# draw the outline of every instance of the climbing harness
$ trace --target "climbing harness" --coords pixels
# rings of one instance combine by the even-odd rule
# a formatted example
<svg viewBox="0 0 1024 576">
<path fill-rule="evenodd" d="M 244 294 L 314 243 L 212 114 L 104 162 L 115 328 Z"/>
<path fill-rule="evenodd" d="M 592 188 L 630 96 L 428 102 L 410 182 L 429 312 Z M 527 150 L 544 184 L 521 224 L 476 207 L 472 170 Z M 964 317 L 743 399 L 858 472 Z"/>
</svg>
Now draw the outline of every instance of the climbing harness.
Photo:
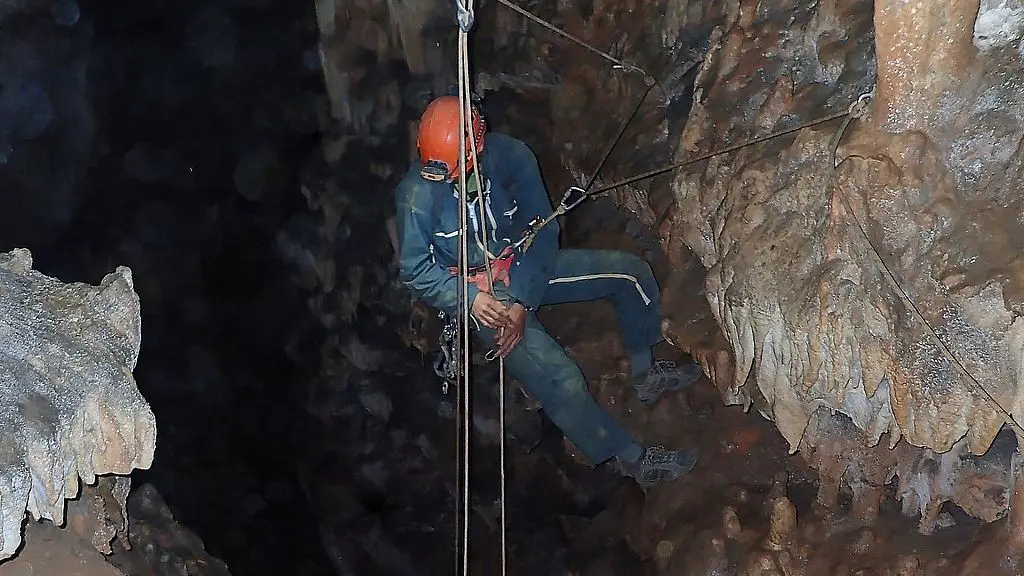
<svg viewBox="0 0 1024 576">
<path fill-rule="evenodd" d="M 500 281 L 507 287 L 510 283 L 510 269 L 515 257 L 513 246 L 509 245 L 499 255 L 495 256 L 488 254 L 487 259 L 490 266 L 490 275 L 488 275 L 488 264 L 471 267 L 467 271 L 470 283 L 475 284 L 480 291 L 492 294 L 492 285 Z M 455 269 L 449 269 L 454 274 L 459 272 Z"/>
<path fill-rule="evenodd" d="M 921 323 L 934 339 L 946 360 L 962 374 L 974 389 L 982 395 L 1005 419 L 1005 423 L 1020 437 L 1024 437 L 1024 428 L 1002 404 L 978 381 L 949 348 L 909 295 L 903 288 L 872 241 L 866 229 L 855 212 L 849 199 L 841 190 L 837 190 L 837 194 L 857 226 L 868 247 L 877 259 L 891 289 L 898 293 L 907 308 Z M 836 155 L 839 144 L 848 126 L 853 120 L 862 118 L 869 113 L 868 104 L 872 97 L 872 93 L 866 93 L 850 106 L 847 120 L 843 123 L 833 139 L 830 150 L 833 169 L 830 179 L 829 185 L 833 185 L 838 175 L 838 168 L 846 159 L 836 162 Z"/>
</svg>

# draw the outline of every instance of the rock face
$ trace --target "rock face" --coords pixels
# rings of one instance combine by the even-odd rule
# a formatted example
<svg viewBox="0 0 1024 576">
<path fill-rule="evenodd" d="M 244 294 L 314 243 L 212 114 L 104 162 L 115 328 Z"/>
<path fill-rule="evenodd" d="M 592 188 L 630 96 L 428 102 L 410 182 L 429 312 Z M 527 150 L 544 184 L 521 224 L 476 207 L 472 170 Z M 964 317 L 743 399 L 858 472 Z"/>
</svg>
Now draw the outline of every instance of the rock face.
<svg viewBox="0 0 1024 576">
<path fill-rule="evenodd" d="M 60 529 L 49 523 L 31 523 L 26 529 L 25 545 L 17 557 L 0 565 L 0 576 L 21 576 L 25 575 L 40 576 L 125 576 L 125 574 L 107 562 L 103 555 L 71 531 Z"/>
<path fill-rule="evenodd" d="M 130 537 L 120 539 L 121 548 L 114 554 L 108 557 L 109 562 L 128 574 L 152 574 L 156 576 L 168 576 L 186 574 L 190 576 L 230 576 L 227 566 L 221 560 L 212 557 L 206 552 L 204 543 L 200 538 L 178 522 L 154 486 L 150 484 L 143 484 L 133 491 L 127 502 L 126 512 L 131 524 L 127 526 Z"/>
<path fill-rule="evenodd" d="M 133 290 L 131 271 L 123 266 L 105 277 L 99 286 L 63 283 L 32 270 L 31 254 L 22 248 L 0 256 L 0 332 L 4 343 L 0 356 L 3 386 L 2 453 L 0 460 L 0 526 L 2 530 L 1 559 L 13 555 L 21 543 L 21 531 L 26 509 L 35 518 L 63 522 L 66 499 L 77 497 L 81 483 L 93 484 L 101 474 L 129 474 L 132 470 L 148 468 L 153 460 L 156 437 L 155 417 L 136 387 L 131 373 L 138 356 L 141 336 L 139 301 Z M 116 491 L 124 501 L 127 485 Z"/>
<path fill-rule="evenodd" d="M 869 117 L 851 122 L 833 163 L 831 143 L 840 121 L 718 157 L 677 174 L 672 186 L 678 203 L 669 223 L 669 246 L 681 240 L 697 254 L 707 269 L 707 299 L 734 352 L 735 372 L 718 384 L 727 403 L 752 406 L 774 422 L 794 452 L 848 440 L 871 447 L 885 436 L 889 450 L 903 440 L 914 456 L 869 456 L 887 448 L 845 451 L 829 464 L 809 456 L 833 482 L 879 486 L 896 474 L 903 484 L 916 477 L 910 511 L 923 513 L 922 529 L 928 531 L 942 501 L 951 499 L 975 514 L 979 508 L 962 496 L 976 466 L 964 462 L 987 451 L 1010 413 L 1020 414 L 1022 361 L 1024 348 L 1021 199 L 1015 191 L 1021 175 L 1024 100 L 1021 96 L 1020 22 L 1003 3 L 962 2 L 939 9 L 898 1 L 870 2 L 788 2 L 770 9 L 753 2 L 730 2 L 699 74 L 692 113 L 680 140 L 681 153 L 696 155 L 839 111 L 877 84 Z M 1008 505 L 1009 480 L 1004 472 L 988 508 Z M 929 324 L 925 325 L 887 277 L 878 256 Z M 928 325 L 976 380 L 969 379 L 943 351 Z M 935 462 L 912 471 L 907 459 Z M 850 421 L 837 428 L 835 413 Z M 991 519 L 1002 511 L 977 515 Z"/>
</svg>

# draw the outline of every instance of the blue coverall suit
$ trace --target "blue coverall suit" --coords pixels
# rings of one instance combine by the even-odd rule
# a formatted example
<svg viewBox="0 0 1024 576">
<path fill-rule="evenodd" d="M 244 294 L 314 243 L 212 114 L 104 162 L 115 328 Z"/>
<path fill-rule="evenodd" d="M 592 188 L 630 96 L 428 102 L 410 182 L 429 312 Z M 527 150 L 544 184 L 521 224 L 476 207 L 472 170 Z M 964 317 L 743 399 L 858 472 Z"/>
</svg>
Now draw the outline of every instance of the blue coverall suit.
<svg viewBox="0 0 1024 576">
<path fill-rule="evenodd" d="M 540 231 L 526 254 L 517 249 L 510 271 L 510 286 L 496 282 L 494 297 L 505 302 L 517 301 L 529 311 L 521 341 L 505 360 L 511 375 L 522 383 L 566 436 L 593 464 L 603 463 L 634 443 L 627 431 L 591 397 L 579 367 L 539 322 L 535 310 L 542 305 L 610 298 L 629 353 L 643 353 L 663 339 L 660 328 L 659 289 L 648 263 L 629 253 L 607 250 L 560 250 L 558 221 L 554 221 Z M 397 226 L 401 280 L 420 300 L 458 318 L 462 281 L 448 267 L 457 266 L 459 249 L 459 200 L 452 184 L 421 179 L 416 162 L 396 189 Z M 479 213 L 478 201 L 485 200 L 489 251 L 495 255 L 519 239 L 533 217 L 550 215 L 552 208 L 534 155 L 525 143 L 506 135 L 490 132 L 479 160 L 490 195 L 481 193 L 469 207 L 469 266 L 483 265 L 484 257 L 473 224 Z M 479 336 L 489 346 L 494 347 L 495 331 L 472 319 Z M 470 305 L 480 290 L 470 282 L 467 297 Z"/>
</svg>

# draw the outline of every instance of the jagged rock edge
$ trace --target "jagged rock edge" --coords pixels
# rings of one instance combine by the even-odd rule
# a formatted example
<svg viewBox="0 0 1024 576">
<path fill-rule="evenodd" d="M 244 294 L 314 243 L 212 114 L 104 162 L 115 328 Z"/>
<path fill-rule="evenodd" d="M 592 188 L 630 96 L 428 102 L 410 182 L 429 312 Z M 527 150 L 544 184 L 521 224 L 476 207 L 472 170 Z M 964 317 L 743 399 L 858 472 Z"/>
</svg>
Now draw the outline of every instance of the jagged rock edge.
<svg viewBox="0 0 1024 576">
<path fill-rule="evenodd" d="M 105 277 L 98 287 L 79 283 L 66 284 L 33 270 L 31 253 L 26 249 L 16 249 L 0 256 L 0 277 L 7 276 L 7 282 L 23 282 L 32 295 L 39 296 L 48 290 L 78 297 L 80 301 L 59 311 L 69 315 L 76 310 L 84 311 L 101 303 L 115 304 L 115 312 L 127 313 L 127 325 L 122 338 L 103 338 L 91 352 L 91 359 L 104 361 L 110 380 L 82 398 L 72 418 L 65 422 L 43 422 L 37 442 L 27 438 L 27 427 L 14 406 L 7 407 L 5 418 L 17 444 L 5 448 L 9 469 L 0 473 L 8 479 L 0 489 L 0 536 L 0 562 L 13 557 L 21 546 L 22 532 L 26 511 L 36 519 L 48 519 L 62 526 L 66 511 L 65 501 L 78 496 L 82 482 L 94 484 L 98 476 L 109 474 L 127 475 L 134 469 L 145 469 L 152 465 L 156 441 L 155 416 L 136 386 L 131 371 L 137 359 L 141 341 L 141 312 L 130 269 L 121 267 Z M 41 356 L 30 354 L 19 362 L 29 365 L 24 374 L 32 377 L 36 385 L 46 384 L 53 400 L 66 401 L 43 372 L 47 365 Z M 94 324 L 64 326 L 67 331 L 97 328 Z M 32 301 L 40 315 L 47 312 L 42 301 Z M 21 386 L 33 384 L 20 377 Z M 80 376 L 80 370 L 73 370 L 72 376 Z M 20 360 L 7 355 L 13 364 Z M 68 335 L 57 334 L 69 341 Z"/>
<path fill-rule="evenodd" d="M 895 448 L 901 439 L 925 452 L 922 461 L 939 451 L 944 462 L 948 454 L 966 454 L 965 445 L 975 457 L 985 452 L 997 435 L 1003 423 L 983 414 L 992 411 L 991 400 L 965 382 L 961 375 L 950 369 L 940 374 L 966 393 L 953 411 L 943 410 L 944 415 L 953 417 L 945 434 L 936 435 L 936 430 L 924 419 L 918 424 L 913 409 L 905 409 L 901 419 L 893 409 L 894 396 L 890 378 L 914 377 L 884 343 L 867 348 L 855 338 L 848 343 L 850 360 L 842 366 L 833 365 L 825 382 L 813 380 L 804 393 L 816 392 L 812 398 L 791 398 L 791 405 L 805 407 L 786 422 L 774 405 L 780 394 L 799 395 L 792 384 L 802 379 L 805 369 L 791 369 L 788 375 L 781 370 L 779 331 L 789 327 L 789 353 L 802 350 L 801 358 L 810 359 L 812 338 L 825 348 L 831 343 L 822 335 L 843 330 L 824 331 L 833 322 L 855 324 L 861 314 L 875 314 L 887 325 L 886 312 L 896 316 L 908 313 L 898 294 L 888 294 L 886 289 L 867 291 L 853 284 L 860 293 L 856 303 L 863 308 L 829 318 L 829 323 L 811 327 L 815 334 L 796 334 L 780 309 L 775 320 L 762 322 L 776 303 L 753 302 L 750 298 L 718 303 L 718 295 L 727 295 L 725 271 L 713 258 L 729 259 L 729 250 L 708 250 L 707 242 L 715 242 L 718 236 L 705 227 L 697 234 L 691 232 L 683 241 L 695 250 L 708 270 L 707 300 L 733 351 L 735 366 L 732 382 L 721 390 L 726 404 L 754 404 L 751 393 L 746 387 L 753 372 L 757 378 L 756 387 L 768 402 L 768 408 L 758 411 L 776 424 L 794 452 L 798 450 L 811 416 L 819 406 L 850 416 L 868 447 L 876 446 L 885 432 L 890 432 L 889 449 Z M 698 187 L 714 179 L 741 179 L 746 171 L 758 171 L 751 166 L 772 164 L 761 159 L 745 165 L 737 159 L 731 162 L 712 159 L 701 174 L 678 173 L 673 184 L 677 205 L 682 207 L 687 193 L 699 198 Z M 705 81 L 722 46 L 720 30 L 716 28 L 712 50 L 699 73 L 691 115 L 682 139 L 681 152 L 692 152 L 704 128 L 699 116 L 708 115 L 703 99 Z M 1014 366 L 1018 383 L 1022 372 L 1019 331 L 1009 328 L 997 345 Z M 898 323 L 891 327 L 917 342 L 924 340 L 928 349 L 918 359 L 945 359 L 926 331 Z M 963 316 L 982 303 L 980 299 L 951 294 L 929 278 L 934 290 L 940 290 L 953 314 Z M 819 153 L 827 136 L 799 135 L 796 142 L 782 149 L 779 154 L 792 153 L 812 139 Z M 843 375 L 851 386 L 837 398 L 827 398 Z M 1006 404 L 1012 414 L 1020 414 L 1021 390 L 1011 391 L 1014 401 Z M 823 278 L 815 286 L 836 292 L 833 278 Z M 879 340 L 896 338 L 890 329 L 874 336 Z M 1000 289 L 998 284 L 986 286 L 981 292 Z M 935 412 L 934 399 L 925 407 Z M 900 493 L 904 491 L 902 473 Z"/>
</svg>

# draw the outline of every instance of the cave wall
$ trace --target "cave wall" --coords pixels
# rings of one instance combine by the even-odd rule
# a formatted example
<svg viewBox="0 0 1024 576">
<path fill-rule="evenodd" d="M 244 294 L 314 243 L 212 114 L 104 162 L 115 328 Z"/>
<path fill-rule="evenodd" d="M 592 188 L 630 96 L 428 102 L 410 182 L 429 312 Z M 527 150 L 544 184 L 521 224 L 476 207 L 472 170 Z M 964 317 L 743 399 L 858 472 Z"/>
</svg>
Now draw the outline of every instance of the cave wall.
<svg viewBox="0 0 1024 576">
<path fill-rule="evenodd" d="M 990 520 L 1004 512 L 984 512 L 965 495 L 976 464 L 967 456 L 988 450 L 1005 420 L 991 399 L 952 364 L 885 276 L 872 244 L 931 326 L 995 401 L 1016 415 L 1020 410 L 1021 339 L 1019 258 L 1021 237 L 1018 187 L 1021 139 L 1020 30 L 1013 7 L 992 3 L 967 3 L 917 10 L 915 2 L 832 2 L 769 5 L 749 2 L 731 3 L 727 18 L 712 35 L 712 47 L 698 77 L 694 108 L 678 145 L 685 153 L 704 153 L 750 137 L 843 110 L 857 95 L 876 89 L 869 117 L 851 124 L 837 153 L 838 169 L 833 176 L 831 143 L 838 121 L 713 159 L 678 173 L 671 185 L 677 201 L 668 242 L 689 245 L 707 268 L 707 299 L 731 346 L 737 369 L 720 386 L 725 402 L 754 406 L 833 483 L 879 487 L 895 475 L 909 513 L 922 512 L 922 530 L 929 531 L 939 504 L 947 498 Z M 987 498 L 995 509 L 1008 505 L 1008 467 L 992 474 L 998 487 Z M 814 451 L 847 436 L 849 450 L 824 459 Z M 897 458 L 881 447 L 870 451 L 884 436 L 890 449 L 902 440 L 913 449 Z M 897 459 L 914 469 L 897 471 Z"/>
</svg>

